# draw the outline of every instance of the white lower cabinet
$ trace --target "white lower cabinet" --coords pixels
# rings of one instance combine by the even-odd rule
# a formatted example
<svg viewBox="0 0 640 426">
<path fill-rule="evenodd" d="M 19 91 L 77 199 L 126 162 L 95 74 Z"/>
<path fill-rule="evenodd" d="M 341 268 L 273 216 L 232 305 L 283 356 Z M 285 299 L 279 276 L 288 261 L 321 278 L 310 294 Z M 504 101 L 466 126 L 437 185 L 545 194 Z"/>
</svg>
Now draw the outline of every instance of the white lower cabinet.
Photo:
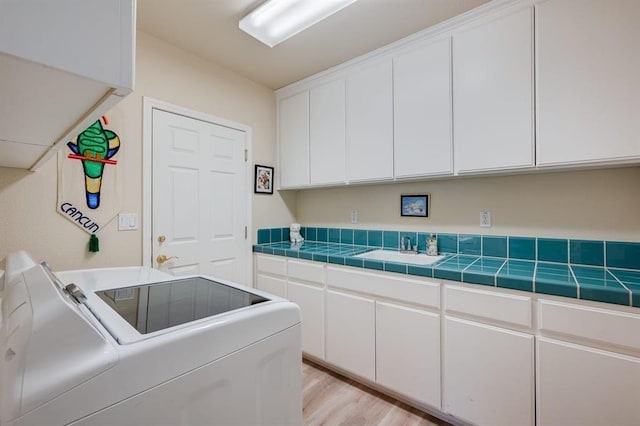
<svg viewBox="0 0 640 426">
<path fill-rule="evenodd" d="M 286 279 L 278 278 L 266 275 L 261 274 L 257 274 L 256 281 L 256 288 L 263 291 L 273 294 L 280 297 L 287 298 L 287 283 Z"/>
<path fill-rule="evenodd" d="M 534 424 L 534 336 L 475 322 L 445 316 L 444 325 L 443 372 L 444 404 L 443 411 L 468 422 L 481 425 L 497 425 L 513 426 Z"/>
<path fill-rule="evenodd" d="M 304 353 L 362 379 L 370 385 L 378 385 L 424 408 L 432 408 L 466 423 L 495 426 L 636 425 L 640 425 L 640 343 L 637 331 L 640 324 L 640 314 L 635 309 L 506 290 L 379 272 L 260 254 L 256 256 L 256 285 L 259 289 L 290 299 L 300 307 L 302 322 L 302 346 Z"/>
<path fill-rule="evenodd" d="M 302 350 L 306 353 L 320 359 L 324 359 L 324 292 L 323 288 L 313 286 L 289 281 L 287 292 L 288 298 L 299 306 L 301 312 L 302 332 Z"/>
<path fill-rule="evenodd" d="M 326 361 L 371 381 L 375 381 L 375 302 L 371 299 L 361 297 L 334 291 L 327 290 L 327 314 Z"/>
<path fill-rule="evenodd" d="M 640 425 L 640 359 L 611 352 L 540 337 L 537 342 L 537 369 L 538 383 L 537 398 L 538 424 L 543 425 Z"/>
<path fill-rule="evenodd" d="M 435 313 L 384 302 L 376 302 L 375 322 L 376 354 L 376 383 L 430 406 L 440 409 L 440 315 Z"/>
</svg>

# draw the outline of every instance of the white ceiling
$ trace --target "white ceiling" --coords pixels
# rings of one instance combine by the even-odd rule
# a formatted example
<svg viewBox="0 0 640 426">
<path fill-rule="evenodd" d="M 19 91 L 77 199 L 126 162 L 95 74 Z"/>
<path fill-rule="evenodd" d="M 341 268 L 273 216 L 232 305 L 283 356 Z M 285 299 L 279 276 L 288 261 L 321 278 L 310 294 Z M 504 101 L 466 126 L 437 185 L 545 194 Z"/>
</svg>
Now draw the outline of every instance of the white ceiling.
<svg viewBox="0 0 640 426">
<path fill-rule="evenodd" d="M 264 0 L 138 0 L 137 21 L 138 29 L 241 74 L 250 79 L 273 89 L 279 88 L 378 48 L 483 4 L 489 0 L 360 0 L 328 18 L 273 48 L 267 47 L 238 28 L 238 21 L 244 16 L 259 5 Z"/>
</svg>

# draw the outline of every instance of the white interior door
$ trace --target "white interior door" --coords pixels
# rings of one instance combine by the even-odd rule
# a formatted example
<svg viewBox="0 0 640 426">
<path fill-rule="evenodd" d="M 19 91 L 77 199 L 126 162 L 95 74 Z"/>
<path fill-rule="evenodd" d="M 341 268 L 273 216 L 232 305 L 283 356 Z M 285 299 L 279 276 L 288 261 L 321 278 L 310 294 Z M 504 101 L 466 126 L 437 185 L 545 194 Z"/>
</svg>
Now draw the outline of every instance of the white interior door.
<svg viewBox="0 0 640 426">
<path fill-rule="evenodd" d="M 244 249 L 246 220 L 246 163 L 245 156 L 246 132 L 220 125 L 159 110 L 152 109 L 152 246 L 153 266 L 176 275 L 201 274 L 227 279 L 247 285 L 247 257 Z M 169 260 L 158 263 L 158 257 L 165 255 Z"/>
</svg>

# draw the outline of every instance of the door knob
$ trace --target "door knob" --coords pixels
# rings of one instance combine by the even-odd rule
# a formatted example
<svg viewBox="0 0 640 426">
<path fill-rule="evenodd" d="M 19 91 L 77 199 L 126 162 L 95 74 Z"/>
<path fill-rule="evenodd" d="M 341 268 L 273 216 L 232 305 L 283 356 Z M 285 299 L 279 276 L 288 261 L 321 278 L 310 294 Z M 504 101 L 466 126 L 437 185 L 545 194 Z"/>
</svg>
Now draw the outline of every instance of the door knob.
<svg viewBox="0 0 640 426">
<path fill-rule="evenodd" d="M 157 263 L 161 265 L 162 264 L 172 259 L 178 259 L 178 257 L 176 256 L 167 257 L 167 256 L 163 254 L 159 254 L 156 259 Z"/>
<path fill-rule="evenodd" d="M 157 239 L 158 243 L 162 244 L 163 243 L 165 242 L 166 238 L 166 236 L 164 235 L 159 235 Z"/>
</svg>

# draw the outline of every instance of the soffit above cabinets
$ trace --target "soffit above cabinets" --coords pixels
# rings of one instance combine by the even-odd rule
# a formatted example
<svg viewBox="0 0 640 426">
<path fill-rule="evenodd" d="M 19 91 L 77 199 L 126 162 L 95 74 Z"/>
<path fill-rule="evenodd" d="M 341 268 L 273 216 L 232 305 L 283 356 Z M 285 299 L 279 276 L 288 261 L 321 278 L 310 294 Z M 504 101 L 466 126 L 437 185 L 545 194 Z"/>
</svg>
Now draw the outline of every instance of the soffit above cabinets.
<svg viewBox="0 0 640 426">
<path fill-rule="evenodd" d="M 236 72 L 254 81 L 273 89 L 277 89 L 353 58 L 381 47 L 468 11 L 488 2 L 488 0 L 366 0 L 358 1 L 273 48 L 267 47 L 238 28 L 238 21 L 263 2 L 262 0 L 192 0 L 185 2 L 170 0 L 138 0 L 138 28 L 142 31 Z"/>
</svg>

